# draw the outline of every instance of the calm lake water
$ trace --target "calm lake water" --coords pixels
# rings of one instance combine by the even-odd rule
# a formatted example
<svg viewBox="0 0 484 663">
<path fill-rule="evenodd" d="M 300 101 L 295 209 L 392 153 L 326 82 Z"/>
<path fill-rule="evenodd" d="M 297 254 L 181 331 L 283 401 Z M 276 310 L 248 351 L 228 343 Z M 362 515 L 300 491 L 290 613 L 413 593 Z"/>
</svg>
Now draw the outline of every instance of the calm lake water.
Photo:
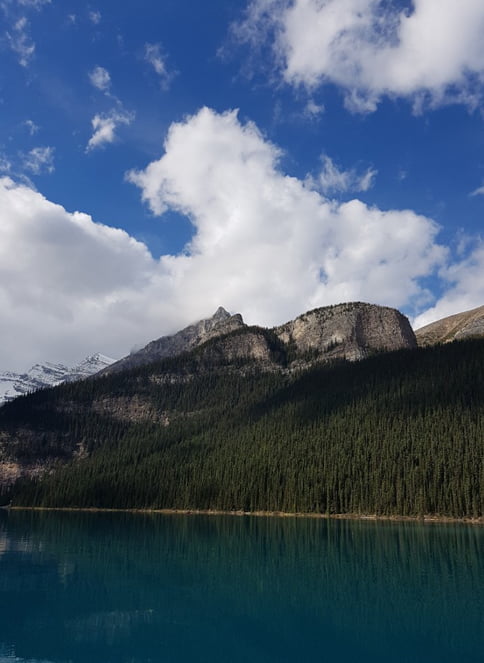
<svg viewBox="0 0 484 663">
<path fill-rule="evenodd" d="M 484 659 L 484 528 L 460 525 L 242 517 L 174 516 L 100 513 L 0 512 L 0 663 L 20 662 L 145 663 L 239 663 L 374 662 L 397 663 L 482 663 Z"/>
</svg>

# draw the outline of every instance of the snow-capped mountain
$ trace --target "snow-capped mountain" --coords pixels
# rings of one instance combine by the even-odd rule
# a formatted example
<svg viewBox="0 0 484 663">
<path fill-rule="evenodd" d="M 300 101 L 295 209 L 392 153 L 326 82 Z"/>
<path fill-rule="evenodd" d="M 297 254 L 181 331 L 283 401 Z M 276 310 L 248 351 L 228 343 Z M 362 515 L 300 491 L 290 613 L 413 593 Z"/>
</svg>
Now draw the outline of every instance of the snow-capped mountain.
<svg viewBox="0 0 484 663">
<path fill-rule="evenodd" d="M 116 360 L 98 353 L 86 358 L 74 367 L 69 367 L 62 364 L 55 364 L 48 362 L 41 364 L 35 364 L 28 372 L 21 374 L 10 372 L 0 373 L 0 405 L 20 395 L 45 387 L 53 386 L 62 382 L 79 380 L 90 376 L 112 364 Z"/>
</svg>

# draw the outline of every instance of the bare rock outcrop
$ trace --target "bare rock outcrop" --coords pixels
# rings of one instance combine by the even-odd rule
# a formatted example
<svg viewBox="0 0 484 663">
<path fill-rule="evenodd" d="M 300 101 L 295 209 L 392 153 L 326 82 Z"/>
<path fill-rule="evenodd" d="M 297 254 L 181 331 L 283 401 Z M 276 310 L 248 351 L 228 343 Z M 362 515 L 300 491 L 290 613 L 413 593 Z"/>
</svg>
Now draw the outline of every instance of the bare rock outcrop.
<svg viewBox="0 0 484 663">
<path fill-rule="evenodd" d="M 246 326 L 240 314 L 232 315 L 226 311 L 223 307 L 219 307 L 213 316 L 193 324 L 170 336 L 164 336 L 151 342 L 143 348 L 112 364 L 99 374 L 108 374 L 115 373 L 139 366 L 149 364 L 162 359 L 179 355 L 192 350 L 211 339 L 231 332 Z"/>
<path fill-rule="evenodd" d="M 416 339 L 408 319 L 395 309 L 366 303 L 354 302 L 321 308 L 310 311 L 289 322 L 273 329 L 275 333 L 284 344 L 293 350 L 292 355 L 303 357 L 313 356 L 317 360 L 345 359 L 351 361 L 362 359 L 374 353 L 417 347 Z"/>
<path fill-rule="evenodd" d="M 126 357 L 103 370 L 101 374 L 118 372 L 138 366 L 149 364 L 164 358 L 177 356 L 201 347 L 201 353 L 197 361 L 201 362 L 199 370 L 210 365 L 214 367 L 245 361 L 258 362 L 261 368 L 275 368 L 283 366 L 303 367 L 314 361 L 330 361 L 336 359 L 355 361 L 375 353 L 416 347 L 415 335 L 406 317 L 395 309 L 365 303 L 357 302 L 324 307 L 305 313 L 294 320 L 272 329 L 246 326 L 240 314 L 231 315 L 222 307 L 211 317 L 188 327 L 171 336 L 165 336 L 153 341 L 141 350 Z"/>
<path fill-rule="evenodd" d="M 477 308 L 441 319 L 416 330 L 415 334 L 419 346 L 426 346 L 473 338 L 484 338 L 484 305 Z"/>
</svg>

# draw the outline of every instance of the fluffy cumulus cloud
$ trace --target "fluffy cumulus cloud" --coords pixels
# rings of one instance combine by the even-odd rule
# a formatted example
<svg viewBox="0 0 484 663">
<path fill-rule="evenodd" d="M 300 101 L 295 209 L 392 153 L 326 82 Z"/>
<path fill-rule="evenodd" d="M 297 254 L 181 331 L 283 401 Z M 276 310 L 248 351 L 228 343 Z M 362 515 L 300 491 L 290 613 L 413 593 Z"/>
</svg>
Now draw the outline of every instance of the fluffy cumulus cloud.
<svg viewBox="0 0 484 663">
<path fill-rule="evenodd" d="M 206 108 L 181 123 L 172 125 L 165 143 L 165 154 L 142 171 L 129 173 L 127 178 L 141 188 L 143 198 L 156 215 L 172 209 L 189 216 L 195 231 L 185 256 L 165 259 L 183 286 L 184 298 L 196 299 L 211 297 L 233 308 L 242 310 L 253 322 L 272 324 L 299 313 L 306 308 L 349 300 L 368 300 L 405 307 L 428 295 L 419 284 L 419 277 L 429 274 L 444 258 L 445 250 L 434 241 L 439 228 L 430 220 L 409 211 L 383 211 L 354 200 L 341 204 L 328 200 L 305 183 L 280 172 L 278 148 L 266 140 L 252 123 L 240 124 L 236 111 L 218 114 Z"/>
<path fill-rule="evenodd" d="M 418 111 L 425 105 L 433 106 L 453 102 L 475 105 L 481 101 L 484 82 L 484 3 L 480 0 L 409 0 L 398 2 L 383 0 L 250 0 L 244 19 L 235 26 L 235 33 L 242 41 L 257 45 L 270 40 L 284 80 L 290 84 L 311 90 L 327 82 L 334 83 L 345 90 L 347 106 L 356 111 L 373 111 L 384 95 L 410 98 Z"/>
<path fill-rule="evenodd" d="M 95 223 L 88 215 L 77 212 L 71 213 L 47 200 L 39 193 L 4 176 L 0 181 L 0 304 L 2 311 L 0 362 L 2 368 L 26 369 L 32 363 L 40 359 L 75 361 L 89 352 L 98 350 L 118 354 L 129 351 L 131 341 L 142 328 L 132 331 L 141 323 L 150 327 L 150 288 L 157 272 L 157 266 L 144 245 L 136 241 L 121 230 Z"/>
<path fill-rule="evenodd" d="M 380 210 L 355 199 L 342 203 L 331 200 L 305 182 L 283 173 L 280 166 L 281 151 L 267 140 L 253 123 L 241 123 L 235 111 L 220 114 L 206 108 L 170 127 L 161 157 L 140 171 L 131 171 L 126 177 L 139 188 L 143 199 L 156 216 L 170 209 L 190 217 L 194 234 L 182 253 L 154 259 L 145 246 L 121 230 L 98 224 L 85 214 L 69 211 L 45 199 L 41 194 L 6 177 L 0 180 L 0 305 L 3 312 L 0 351 L 0 368 L 22 369 L 39 360 L 75 361 L 96 350 L 117 357 L 127 353 L 130 349 L 213 313 L 219 305 L 242 313 L 249 323 L 275 325 L 317 306 L 353 300 L 364 300 L 418 311 L 430 303 L 421 279 L 446 268 L 447 252 L 436 240 L 438 228 L 432 220 L 408 210 Z M 463 284 L 464 274 L 478 274 L 480 257 L 478 253 L 459 273 L 443 275 Z"/>
<path fill-rule="evenodd" d="M 121 126 L 131 124 L 134 118 L 134 113 L 126 111 L 122 109 L 115 109 L 107 114 L 96 114 L 91 122 L 93 133 L 87 144 L 86 153 L 98 148 L 114 142 L 116 139 L 116 131 Z"/>
</svg>

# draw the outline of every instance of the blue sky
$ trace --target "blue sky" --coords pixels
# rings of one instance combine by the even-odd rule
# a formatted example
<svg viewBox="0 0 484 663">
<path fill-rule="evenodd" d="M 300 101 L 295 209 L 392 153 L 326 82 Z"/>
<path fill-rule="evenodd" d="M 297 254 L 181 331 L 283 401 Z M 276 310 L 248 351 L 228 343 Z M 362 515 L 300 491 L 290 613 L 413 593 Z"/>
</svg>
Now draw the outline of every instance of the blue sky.
<svg viewBox="0 0 484 663">
<path fill-rule="evenodd" d="M 219 305 L 241 313 L 249 323 L 275 325 L 317 306 L 362 299 L 399 308 L 418 326 L 449 314 L 484 304 L 484 249 L 480 235 L 484 203 L 484 6 L 481 0 L 242 0 L 101 1 L 90 4 L 62 0 L 0 0 L 0 301 L 2 308 L 0 368 L 22 370 L 39 360 L 73 362 L 96 350 L 117 358 L 153 339 L 213 313 Z"/>
</svg>

